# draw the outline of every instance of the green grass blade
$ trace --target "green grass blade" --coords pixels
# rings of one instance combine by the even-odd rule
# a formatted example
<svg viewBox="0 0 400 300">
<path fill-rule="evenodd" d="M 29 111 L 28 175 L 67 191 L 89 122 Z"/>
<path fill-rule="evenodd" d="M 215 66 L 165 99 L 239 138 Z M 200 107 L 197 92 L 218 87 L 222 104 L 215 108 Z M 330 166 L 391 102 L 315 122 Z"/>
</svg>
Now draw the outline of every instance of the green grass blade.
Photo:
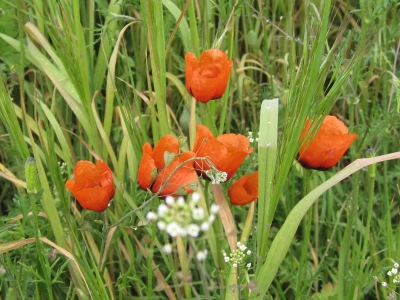
<svg viewBox="0 0 400 300">
<path fill-rule="evenodd" d="M 262 299 L 270 286 L 275 277 L 278 270 L 290 247 L 294 236 L 302 219 L 309 209 L 321 195 L 333 186 L 357 171 L 369 165 L 379 162 L 396 159 L 400 159 L 400 152 L 398 152 L 367 159 L 358 159 L 316 188 L 303 198 L 291 211 L 275 237 L 268 252 L 266 260 L 262 266 L 257 277 L 259 293 L 259 296 L 254 299 Z"/>
<path fill-rule="evenodd" d="M 277 157 L 278 118 L 279 99 L 263 100 L 261 108 L 259 143 L 258 146 L 259 172 L 259 188 L 257 238 L 258 242 L 257 244 L 258 256 L 261 257 L 265 256 L 268 238 L 265 233 L 270 232 L 266 229 L 272 225 L 267 223 L 270 219 L 269 216 L 275 212 L 276 204 L 272 200 L 275 172 Z"/>
</svg>

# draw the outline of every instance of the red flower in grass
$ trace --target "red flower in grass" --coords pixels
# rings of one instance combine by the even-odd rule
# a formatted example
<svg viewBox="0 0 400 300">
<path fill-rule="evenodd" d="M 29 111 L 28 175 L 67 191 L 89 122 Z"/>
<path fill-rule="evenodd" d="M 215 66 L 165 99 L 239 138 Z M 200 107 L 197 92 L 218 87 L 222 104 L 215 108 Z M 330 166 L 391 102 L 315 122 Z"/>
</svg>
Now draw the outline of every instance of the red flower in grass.
<svg viewBox="0 0 400 300">
<path fill-rule="evenodd" d="M 185 57 L 186 65 L 186 89 L 196 100 L 205 103 L 213 99 L 221 98 L 225 91 L 233 63 L 233 61 L 228 59 L 227 55 L 223 51 L 216 49 L 212 49 L 206 51 L 201 54 L 200 60 L 192 53 L 188 52 Z"/>
<path fill-rule="evenodd" d="M 115 192 L 114 187 L 114 183 L 111 170 L 106 163 L 100 160 L 96 162 L 96 165 L 89 161 L 81 160 L 75 165 L 74 174 L 75 180 L 68 180 L 65 185 L 67 189 L 69 189 L 84 209 L 92 210 L 100 212 L 106 209 Z"/>
<path fill-rule="evenodd" d="M 227 172 L 227 180 L 232 177 L 248 154 L 252 153 L 253 148 L 249 148 L 250 141 L 245 136 L 238 134 L 224 134 L 214 138 L 210 130 L 205 125 L 197 125 L 197 133 L 193 151 L 195 152 L 197 157 L 208 157 L 218 171 Z M 198 169 L 201 174 L 205 175 L 205 171 L 210 170 L 211 166 L 207 162 L 198 160 L 196 162 L 196 169 Z"/>
<path fill-rule="evenodd" d="M 250 177 L 247 173 L 238 180 L 233 183 L 228 189 L 228 193 L 230 201 L 233 205 L 243 205 L 248 204 L 254 201 L 258 198 L 258 171 L 255 171 Z"/>
<path fill-rule="evenodd" d="M 326 116 L 314 138 L 311 143 L 303 140 L 310 128 L 312 121 L 307 119 L 305 126 L 304 125 L 301 141 L 302 146 L 297 157 L 301 165 L 306 168 L 318 170 L 327 170 L 336 165 L 358 135 L 354 133 L 352 134 L 348 134 L 348 128 L 340 120 L 333 116 Z"/>
<path fill-rule="evenodd" d="M 149 143 L 145 143 L 143 147 L 143 155 L 139 166 L 138 177 L 139 186 L 145 190 L 150 189 L 154 193 L 158 193 L 168 179 L 167 185 L 163 188 L 159 194 L 159 196 L 165 196 L 170 195 L 174 196 L 192 193 L 196 190 L 198 178 L 197 173 L 194 171 L 193 166 L 194 161 L 189 161 L 177 170 L 178 166 L 187 160 L 195 156 L 195 153 L 189 151 L 179 154 L 179 145 L 178 140 L 171 135 L 167 135 L 162 137 L 153 150 Z"/>
</svg>

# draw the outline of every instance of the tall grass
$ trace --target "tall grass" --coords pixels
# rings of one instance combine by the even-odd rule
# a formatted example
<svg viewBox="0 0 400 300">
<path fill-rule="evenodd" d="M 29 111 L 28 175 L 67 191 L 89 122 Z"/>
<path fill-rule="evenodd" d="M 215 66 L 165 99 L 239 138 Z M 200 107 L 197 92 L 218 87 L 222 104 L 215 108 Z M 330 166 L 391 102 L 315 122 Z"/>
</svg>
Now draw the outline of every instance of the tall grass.
<svg viewBox="0 0 400 300">
<path fill-rule="evenodd" d="M 399 79 L 400 25 L 398 1 L 308 1 L 292 3 L 283 1 L 170 0 L 110 1 L 0 1 L 0 297 L 6 299 L 344 299 L 392 299 L 397 296 L 396 286 L 387 274 L 400 259 L 399 188 L 397 182 L 399 171 L 400 83 Z M 253 150 L 230 181 L 217 185 L 200 179 L 199 204 L 209 216 L 212 202 L 220 205 L 219 216 L 208 231 L 198 238 L 178 237 L 173 239 L 146 218 L 148 211 L 156 211 L 164 199 L 140 189 L 137 180 L 144 142 L 154 145 L 167 133 L 179 138 L 182 151 L 192 150 L 198 123 L 206 125 L 215 136 L 230 132 L 251 137 Z M 325 172 L 304 170 L 297 161 L 303 125 L 308 117 L 314 120 L 309 136 L 316 134 L 324 115 L 335 115 L 359 136 L 337 166 Z M 227 88 L 222 98 L 203 104 L 191 97 L 185 87 L 185 54 L 190 51 L 199 57 L 203 51 L 215 48 L 225 51 L 234 63 Z M 113 172 L 116 193 L 108 208 L 100 213 L 82 209 L 65 186 L 79 160 L 100 160 L 107 162 Z M 234 206 L 227 202 L 229 186 L 244 174 L 259 170 L 259 199 L 250 205 Z M 244 244 L 251 253 L 236 267 L 223 259 L 234 252 L 237 240 Z M 28 167 L 35 160 L 35 176 L 25 174 L 24 165 L 30 156 Z M 204 262 L 197 259 L 204 249 L 209 252 Z M 171 245 L 172 252 L 164 250 L 166 244 Z"/>
</svg>

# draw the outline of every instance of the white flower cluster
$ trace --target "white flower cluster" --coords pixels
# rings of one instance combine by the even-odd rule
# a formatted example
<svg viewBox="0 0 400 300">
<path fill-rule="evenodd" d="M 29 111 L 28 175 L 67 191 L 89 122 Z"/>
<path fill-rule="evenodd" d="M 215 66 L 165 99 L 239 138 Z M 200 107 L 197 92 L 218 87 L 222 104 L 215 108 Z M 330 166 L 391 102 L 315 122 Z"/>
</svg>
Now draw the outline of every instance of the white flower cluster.
<svg viewBox="0 0 400 300">
<path fill-rule="evenodd" d="M 213 185 L 214 184 L 218 184 L 226 181 L 227 179 L 228 174 L 225 172 L 221 172 L 216 169 L 211 169 L 204 172 L 206 173 L 206 174 L 210 179 Z"/>
<path fill-rule="evenodd" d="M 225 251 L 222 252 L 224 259 L 225 262 L 229 262 L 233 267 L 237 268 L 242 262 L 246 255 L 250 255 L 251 254 L 251 250 L 246 251 L 247 247 L 246 245 L 242 244 L 239 242 L 237 242 L 237 249 L 232 251 L 229 256 L 227 255 Z M 251 263 L 248 263 L 245 267 L 250 268 L 251 267 Z"/>
<path fill-rule="evenodd" d="M 394 276 L 393 281 L 394 284 L 400 284 L 400 274 L 398 272 L 399 265 L 398 263 L 394 263 L 394 267 L 389 271 L 388 271 L 387 275 L 391 277 L 392 276 Z"/>
<path fill-rule="evenodd" d="M 259 138 L 257 137 L 258 138 L 253 138 L 253 133 L 254 132 L 250 131 L 249 130 L 247 138 L 249 139 L 250 143 L 253 143 L 254 141 L 258 142 Z"/>
<path fill-rule="evenodd" d="M 210 214 L 208 218 L 204 209 L 198 205 L 201 196 L 197 193 L 193 193 L 190 199 L 187 201 L 181 196 L 176 199 L 171 196 L 167 196 L 165 200 L 165 204 L 163 203 L 159 205 L 157 213 L 151 211 L 147 213 L 146 218 L 150 221 L 157 221 L 157 225 L 160 230 L 165 230 L 171 237 L 184 236 L 198 237 L 201 231 L 207 231 L 210 227 L 219 211 L 219 206 L 213 203 L 210 208 Z"/>
<path fill-rule="evenodd" d="M 58 165 L 60 169 L 61 174 L 68 174 L 67 164 L 64 162 L 62 162 L 58 161 Z"/>
<path fill-rule="evenodd" d="M 387 275 L 390 277 L 394 276 L 392 282 L 397 285 L 400 285 L 400 279 L 399 266 L 400 266 L 398 263 L 394 263 L 393 267 L 389 272 L 388 270 Z M 384 281 L 382 282 L 380 282 L 377 276 L 373 276 L 374 280 L 381 283 L 383 287 L 388 287 L 388 283 Z"/>
</svg>

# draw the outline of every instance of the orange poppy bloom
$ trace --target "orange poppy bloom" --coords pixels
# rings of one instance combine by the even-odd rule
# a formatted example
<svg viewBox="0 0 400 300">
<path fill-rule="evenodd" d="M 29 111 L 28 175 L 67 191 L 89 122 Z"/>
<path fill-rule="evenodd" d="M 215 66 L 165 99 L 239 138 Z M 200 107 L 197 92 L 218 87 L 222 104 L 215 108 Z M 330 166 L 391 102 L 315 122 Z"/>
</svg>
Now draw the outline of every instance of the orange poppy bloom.
<svg viewBox="0 0 400 300">
<path fill-rule="evenodd" d="M 195 156 L 193 152 L 189 151 L 179 154 L 179 145 L 178 140 L 171 135 L 166 135 L 160 139 L 153 151 L 151 146 L 149 143 L 145 143 L 143 147 L 143 155 L 139 166 L 138 177 L 139 186 L 145 190 L 150 189 L 154 193 L 158 193 L 168 179 L 167 185 L 163 188 L 159 194 L 159 196 L 165 196 L 170 195 L 174 196 L 191 193 L 195 191 L 197 187 L 198 176 L 197 175 L 193 168 L 193 161 L 188 162 L 177 170 L 177 167 L 185 161 Z M 169 161 L 166 165 L 165 160 Z"/>
<path fill-rule="evenodd" d="M 212 49 L 206 51 L 201 54 L 200 60 L 192 53 L 188 52 L 185 57 L 186 65 L 186 89 L 196 100 L 205 103 L 213 99 L 221 98 L 225 91 L 233 63 L 233 61 L 228 59 L 227 55 L 223 51 L 216 49 Z"/>
<path fill-rule="evenodd" d="M 106 209 L 115 192 L 114 187 L 114 183 L 111 170 L 106 163 L 100 160 L 96 162 L 96 165 L 89 161 L 81 160 L 76 165 L 74 169 L 74 174 L 75 180 L 68 180 L 65 185 L 67 189 L 69 189 L 84 209 L 92 210 L 100 212 Z"/>
<path fill-rule="evenodd" d="M 232 177 L 248 154 L 252 153 L 253 148 L 249 148 L 250 141 L 245 136 L 238 134 L 223 134 L 216 138 L 214 138 L 210 130 L 206 126 L 198 124 L 197 127 L 197 133 L 193 151 L 195 152 L 197 157 L 208 157 L 218 171 L 227 172 L 227 180 Z M 204 161 L 196 160 L 196 168 L 205 176 L 206 176 L 204 171 L 210 170 L 211 166 Z"/>
<path fill-rule="evenodd" d="M 228 190 L 228 194 L 230 199 L 230 202 L 234 205 L 243 205 L 248 204 L 252 202 L 258 198 L 258 171 L 255 171 L 250 177 L 247 173 L 238 180 L 233 183 Z"/>
<path fill-rule="evenodd" d="M 358 135 L 354 133 L 352 134 L 348 134 L 348 128 L 340 120 L 333 116 L 326 116 L 314 138 L 310 144 L 308 141 L 303 142 L 305 136 L 310 128 L 312 121 L 307 119 L 305 126 L 304 125 L 301 141 L 302 146 L 297 157 L 301 165 L 306 168 L 318 170 L 327 170 L 336 165 Z"/>
</svg>

